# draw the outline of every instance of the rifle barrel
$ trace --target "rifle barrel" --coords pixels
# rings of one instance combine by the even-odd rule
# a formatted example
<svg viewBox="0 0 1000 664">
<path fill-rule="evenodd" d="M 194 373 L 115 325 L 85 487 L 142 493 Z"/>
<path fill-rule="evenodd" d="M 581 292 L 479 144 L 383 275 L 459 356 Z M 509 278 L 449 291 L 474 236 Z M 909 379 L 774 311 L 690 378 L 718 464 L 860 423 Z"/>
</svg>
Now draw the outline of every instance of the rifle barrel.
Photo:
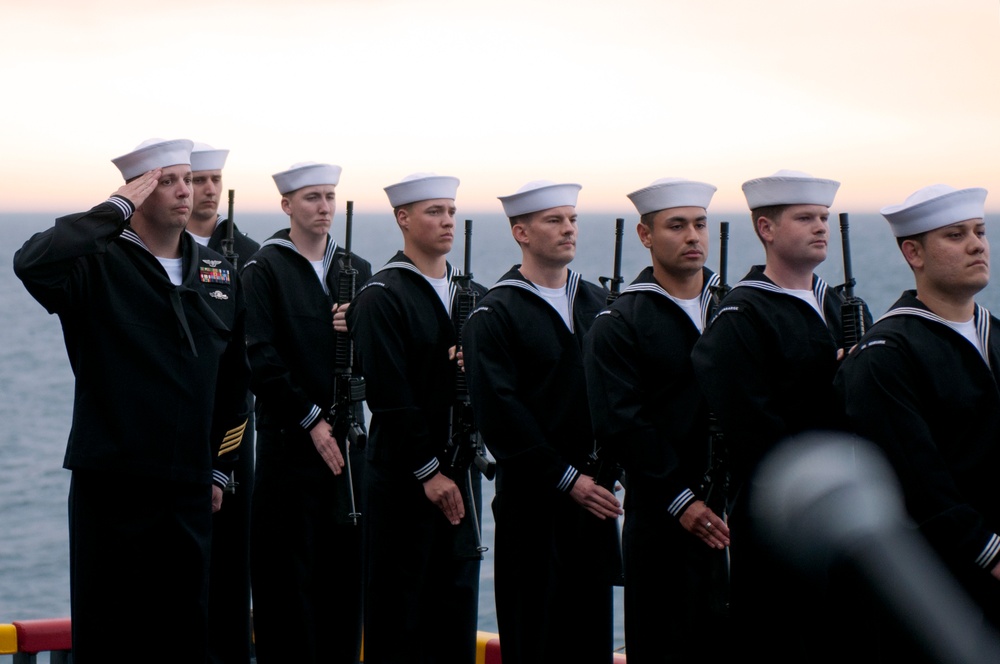
<svg viewBox="0 0 1000 664">
<path fill-rule="evenodd" d="M 471 272 L 471 258 L 472 236 L 472 219 L 465 219 L 465 232 L 464 275 L 467 279 L 471 280 L 473 276 Z"/>
<path fill-rule="evenodd" d="M 854 281 L 851 257 L 849 233 L 849 217 L 848 213 L 840 213 L 839 217 L 843 251 L 844 271 L 845 282 L 844 293 L 847 299 L 852 299 L 854 296 Z"/>
<path fill-rule="evenodd" d="M 720 223 L 720 266 L 719 270 L 720 284 L 724 286 L 727 284 L 728 262 L 729 225 L 729 222 L 724 221 Z"/>
<path fill-rule="evenodd" d="M 612 284 L 612 290 L 616 293 L 620 292 L 620 286 L 622 282 L 621 270 L 624 220 L 623 218 L 616 218 L 615 235 L 616 243 L 615 247 L 614 268 Z"/>
<path fill-rule="evenodd" d="M 353 219 L 353 201 L 347 201 L 346 206 L 345 229 L 345 257 L 349 264 L 351 256 Z"/>
</svg>

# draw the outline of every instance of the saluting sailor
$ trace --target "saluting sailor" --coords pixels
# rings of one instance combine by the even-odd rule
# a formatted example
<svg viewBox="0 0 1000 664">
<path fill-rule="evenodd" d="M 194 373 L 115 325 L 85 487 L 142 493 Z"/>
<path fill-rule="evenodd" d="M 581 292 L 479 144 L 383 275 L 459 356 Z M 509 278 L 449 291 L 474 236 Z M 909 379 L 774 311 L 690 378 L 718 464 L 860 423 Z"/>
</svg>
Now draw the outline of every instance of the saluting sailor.
<svg viewBox="0 0 1000 664">
<path fill-rule="evenodd" d="M 584 358 L 592 418 L 601 455 L 622 465 L 627 478 L 623 548 L 625 567 L 625 640 L 629 662 L 728 661 L 727 591 L 728 583 L 726 551 L 729 541 L 721 477 L 712 496 L 702 480 L 710 463 L 707 405 L 695 379 L 689 353 L 716 309 L 713 288 L 720 278 L 705 266 L 709 248 L 708 206 L 717 187 L 680 178 L 664 178 L 628 195 L 641 217 L 636 229 L 641 244 L 651 251 L 652 265 L 644 269 L 610 306 L 598 316 L 586 337 Z"/>
<path fill-rule="evenodd" d="M 346 320 L 357 348 L 361 370 L 367 381 L 367 402 L 372 414 L 362 512 L 365 526 L 365 663 L 410 662 L 472 664 L 476 658 L 480 555 L 456 555 L 456 540 L 468 537 L 471 513 L 466 492 L 444 473 L 451 410 L 456 392 L 455 272 L 445 258 L 453 246 L 458 178 L 419 172 L 385 188 L 405 247 L 375 274 L 347 311 Z M 475 492 L 478 501 L 478 473 L 474 473 Z"/>
<path fill-rule="evenodd" d="M 567 268 L 576 253 L 578 185 L 537 180 L 500 199 L 522 254 L 522 264 L 511 269 L 490 290 L 466 323 L 464 356 L 475 417 L 485 444 L 497 459 L 496 496 L 493 505 L 496 527 L 495 566 L 497 618 L 504 657 L 517 662 L 611 662 L 612 654 L 611 552 L 617 550 L 614 519 L 622 512 L 617 498 L 585 472 L 594 445 L 583 365 L 583 337 L 606 302 L 606 292 Z"/>
<path fill-rule="evenodd" d="M 997 318 L 975 302 L 975 296 L 990 283 L 990 250 L 984 217 L 985 188 L 956 189 L 940 183 L 917 190 L 902 203 L 881 209 L 914 276 L 915 290 L 907 290 L 870 329 L 842 366 L 835 381 L 853 430 L 883 447 L 901 481 L 908 512 L 947 565 L 982 609 L 987 622 L 1000 629 L 1000 504 L 997 500 L 995 476 L 1000 464 L 1000 394 L 996 377 L 1000 367 L 1000 341 Z"/>
<path fill-rule="evenodd" d="M 744 182 L 743 187 L 756 234 L 764 246 L 766 265 L 753 267 L 725 298 L 712 322 L 695 345 L 692 356 L 696 377 L 725 433 L 732 469 L 733 505 L 730 525 L 732 541 L 731 590 L 734 639 L 742 652 L 757 654 L 771 661 L 799 661 L 803 658 L 833 657 L 849 640 L 832 636 L 843 616 L 831 610 L 817 592 L 803 593 L 801 584 L 769 555 L 766 543 L 755 538 L 754 524 L 748 510 L 753 473 L 761 460 L 781 439 L 810 429 L 836 429 L 843 425 L 833 390 L 833 380 L 844 345 L 841 312 L 843 298 L 813 272 L 827 258 L 830 208 L 841 183 L 785 169 L 770 176 Z"/>
<path fill-rule="evenodd" d="M 355 662 L 359 657 L 361 634 L 361 531 L 350 518 L 351 488 L 345 472 L 346 430 L 334 430 L 325 418 L 334 402 L 336 347 L 332 313 L 345 254 L 330 235 L 336 209 L 336 190 L 341 174 L 341 166 L 306 161 L 274 175 L 282 210 L 289 218 L 289 226 L 272 235 L 243 267 L 248 307 L 247 342 L 257 404 L 257 480 L 253 496 L 251 551 L 256 651 L 258 662 Z M 370 263 L 352 253 L 352 264 L 361 283 L 371 275 Z M 356 494 L 361 480 L 361 450 L 350 449 Z M 358 420 L 363 419 L 362 406 L 356 403 Z"/>
<path fill-rule="evenodd" d="M 131 661 L 139 652 L 147 661 L 169 661 L 177 654 L 162 648 L 182 633 L 185 660 L 206 662 L 208 575 L 213 509 L 218 509 L 246 423 L 245 407 L 249 376 L 244 343 L 244 302 L 236 273 L 223 256 L 196 243 L 184 230 L 191 211 L 191 141 L 152 139 L 113 161 L 127 182 L 106 201 L 86 212 L 59 218 L 53 228 L 33 236 L 15 255 L 14 268 L 28 290 L 49 312 L 59 315 L 76 384 L 73 420 L 64 465 L 73 472 L 69 503 L 71 594 L 74 662 Z M 115 645 L 108 649 L 108 625 L 113 626 Z"/>
</svg>

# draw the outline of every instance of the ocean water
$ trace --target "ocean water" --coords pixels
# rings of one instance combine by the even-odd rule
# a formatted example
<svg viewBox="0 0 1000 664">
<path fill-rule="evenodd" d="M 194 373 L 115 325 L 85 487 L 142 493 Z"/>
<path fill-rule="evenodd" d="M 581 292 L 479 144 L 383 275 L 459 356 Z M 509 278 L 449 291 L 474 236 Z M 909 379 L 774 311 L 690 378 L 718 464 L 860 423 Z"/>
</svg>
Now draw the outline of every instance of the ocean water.
<svg viewBox="0 0 1000 664">
<path fill-rule="evenodd" d="M 0 214 L 0 423 L 0 622 L 69 615 L 68 556 L 66 513 L 69 473 L 61 467 L 72 407 L 73 379 L 65 353 L 58 318 L 49 315 L 26 292 L 11 270 L 13 254 L 30 235 L 51 226 L 55 214 Z M 876 317 L 885 311 L 904 289 L 912 287 L 912 277 L 880 215 L 851 214 L 851 235 L 856 294 L 865 299 Z M 472 271 L 478 281 L 489 286 L 520 258 L 505 218 L 496 214 L 474 216 Z M 577 257 L 571 267 L 593 281 L 612 272 L 615 215 L 583 215 L 580 219 Z M 753 263 L 763 263 L 763 253 L 745 211 L 728 214 L 712 212 L 709 266 L 718 269 L 718 221 L 730 220 L 728 282 L 735 283 Z M 391 215 L 356 213 L 353 250 L 378 268 L 402 245 Z M 623 209 L 619 214 L 626 218 L 622 271 L 627 284 L 650 260 L 635 235 L 636 214 Z M 237 209 L 237 225 L 260 242 L 288 223 L 280 214 L 240 214 Z M 492 555 L 489 551 L 482 567 L 480 629 L 496 631 L 493 591 Z M 836 219 L 831 222 L 831 244 L 827 261 L 816 271 L 833 286 L 843 282 L 843 264 Z M 977 300 L 991 310 L 1000 311 L 998 288 L 993 284 Z M 621 593 L 616 594 L 615 629 L 617 646 L 624 645 Z M 493 519 L 488 507 L 483 510 L 484 544 L 493 545 Z M 451 260 L 456 266 L 464 263 L 461 222 Z M 142 500 L 142 487 L 122 485 L 122 500 Z M 343 213 L 339 210 L 334 229 L 334 237 L 343 244 Z M 484 482 L 484 500 L 487 505 L 492 496 L 492 485 Z"/>
</svg>

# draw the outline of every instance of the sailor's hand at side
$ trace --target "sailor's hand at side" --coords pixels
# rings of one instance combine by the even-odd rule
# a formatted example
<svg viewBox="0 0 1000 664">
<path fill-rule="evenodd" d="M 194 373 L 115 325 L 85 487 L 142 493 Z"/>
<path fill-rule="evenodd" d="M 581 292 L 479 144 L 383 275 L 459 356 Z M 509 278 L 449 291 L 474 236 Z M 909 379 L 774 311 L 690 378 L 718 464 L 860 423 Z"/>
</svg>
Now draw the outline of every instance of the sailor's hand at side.
<svg viewBox="0 0 1000 664">
<path fill-rule="evenodd" d="M 212 512 L 215 513 L 221 509 L 223 501 L 223 489 L 214 483 L 212 485 Z"/>
<path fill-rule="evenodd" d="M 600 519 L 617 518 L 622 512 L 620 503 L 610 491 L 596 484 L 593 477 L 581 474 L 570 491 L 570 496 L 579 504 Z"/>
<path fill-rule="evenodd" d="M 428 499 L 440 509 L 448 521 L 453 525 L 458 525 L 465 514 L 461 492 L 456 483 L 442 473 L 438 472 L 429 479 L 423 482 L 423 489 Z"/>
<path fill-rule="evenodd" d="M 309 432 L 314 445 L 322 458 L 327 465 L 335 475 L 340 475 L 345 464 L 343 457 L 336 439 L 332 436 L 332 429 L 329 423 L 321 418 L 316 425 Z"/>
<path fill-rule="evenodd" d="M 333 313 L 333 327 L 335 332 L 342 333 L 348 333 L 348 327 L 346 321 L 346 312 L 350 305 L 350 302 L 343 304 L 335 304 L 332 309 Z"/>
<path fill-rule="evenodd" d="M 689 504 L 679 518 L 680 526 L 700 539 L 711 548 L 723 549 L 730 544 L 728 524 L 718 516 L 702 501 L 696 500 Z"/>
<path fill-rule="evenodd" d="M 159 182 L 159 178 L 162 174 L 162 169 L 158 168 L 146 172 L 133 180 L 121 186 L 114 194 L 118 196 L 123 197 L 130 201 L 137 209 L 155 189 Z"/>
</svg>

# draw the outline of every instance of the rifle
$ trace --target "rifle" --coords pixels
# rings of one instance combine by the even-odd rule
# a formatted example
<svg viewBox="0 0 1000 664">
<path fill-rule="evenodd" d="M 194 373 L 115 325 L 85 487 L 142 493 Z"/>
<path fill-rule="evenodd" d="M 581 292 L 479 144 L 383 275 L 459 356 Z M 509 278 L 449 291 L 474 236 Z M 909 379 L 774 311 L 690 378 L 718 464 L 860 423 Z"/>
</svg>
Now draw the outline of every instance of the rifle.
<svg viewBox="0 0 1000 664">
<path fill-rule="evenodd" d="M 235 251 L 234 232 L 234 189 L 228 189 L 228 216 L 225 222 L 226 226 L 226 231 L 225 236 L 221 243 L 222 252 L 225 258 L 231 262 L 234 268 L 238 267 L 237 263 L 239 258 Z"/>
<path fill-rule="evenodd" d="M 475 465 L 487 479 L 493 479 L 495 472 L 495 464 L 490 463 L 484 455 L 482 441 L 475 423 L 465 373 L 461 367 L 456 367 L 455 400 L 450 410 L 449 435 L 445 452 L 447 475 L 460 482 L 464 481 L 466 496 L 470 511 L 470 519 L 475 535 L 476 551 L 481 559 L 488 548 L 482 544 L 480 523 L 473 486 L 471 466 Z M 472 220 L 466 219 L 465 224 L 465 248 L 463 273 L 452 278 L 457 287 L 455 299 L 456 310 L 455 329 L 458 342 L 456 351 L 462 351 L 462 334 L 466 320 L 475 308 L 477 295 L 472 286 L 471 258 Z"/>
<path fill-rule="evenodd" d="M 348 516 L 356 526 L 360 515 L 356 507 L 350 453 L 352 447 L 363 448 L 367 441 L 367 434 L 363 424 L 356 417 L 356 405 L 365 400 L 365 380 L 363 376 L 353 374 L 353 341 L 348 333 L 335 332 L 334 399 L 326 418 L 334 430 L 339 430 L 341 423 L 346 427 L 347 443 L 344 447 L 345 473 L 348 485 L 349 503 Z M 336 302 L 338 306 L 351 302 L 356 294 L 358 272 L 351 263 L 351 256 L 353 213 L 353 201 L 346 201 L 346 225 L 345 252 L 337 283 Z"/>
<path fill-rule="evenodd" d="M 607 304 L 610 305 L 620 295 L 623 278 L 621 272 L 623 233 L 624 218 L 617 218 L 615 228 L 615 251 L 613 271 L 613 276 L 609 278 L 604 276 L 599 277 L 599 281 L 603 287 L 608 288 Z"/>
<path fill-rule="evenodd" d="M 703 502 L 720 516 L 727 510 L 728 496 L 731 477 L 728 462 L 728 452 L 723 431 L 720 423 L 714 412 L 708 412 L 708 443 L 707 466 L 702 478 L 701 489 L 705 497 Z M 716 307 L 731 289 L 727 282 L 728 258 L 729 222 L 720 222 L 720 248 L 719 283 L 711 288 Z"/>
<path fill-rule="evenodd" d="M 854 291 L 855 281 L 852 269 L 849 234 L 849 219 L 847 213 L 840 213 L 839 217 L 843 250 L 844 269 L 845 283 L 837 289 L 843 292 L 844 300 L 841 306 L 842 321 L 844 340 L 844 347 L 847 352 L 858 343 L 865 332 L 865 303 L 860 298 L 856 297 Z"/>
<path fill-rule="evenodd" d="M 223 255 L 232 265 L 235 270 L 238 266 L 238 256 L 235 251 L 234 238 L 234 189 L 228 190 L 228 216 L 226 222 L 226 233 L 221 243 L 221 247 Z M 223 490 L 226 493 L 235 494 L 238 483 L 235 478 L 235 471 L 231 471 L 228 481 Z"/>
<path fill-rule="evenodd" d="M 594 482 L 614 494 L 616 483 L 623 482 L 624 472 L 620 465 L 612 459 L 603 458 L 598 449 L 589 455 L 584 473 L 593 476 Z M 621 272 L 624 218 L 616 218 L 615 223 L 615 251 L 612 277 L 601 276 L 598 281 L 608 290 L 606 302 L 609 306 L 617 299 L 621 292 L 621 286 L 624 281 Z M 624 586 L 624 576 L 621 535 L 615 518 L 615 528 L 617 539 L 617 549 L 611 552 L 612 562 L 612 585 Z"/>
</svg>

